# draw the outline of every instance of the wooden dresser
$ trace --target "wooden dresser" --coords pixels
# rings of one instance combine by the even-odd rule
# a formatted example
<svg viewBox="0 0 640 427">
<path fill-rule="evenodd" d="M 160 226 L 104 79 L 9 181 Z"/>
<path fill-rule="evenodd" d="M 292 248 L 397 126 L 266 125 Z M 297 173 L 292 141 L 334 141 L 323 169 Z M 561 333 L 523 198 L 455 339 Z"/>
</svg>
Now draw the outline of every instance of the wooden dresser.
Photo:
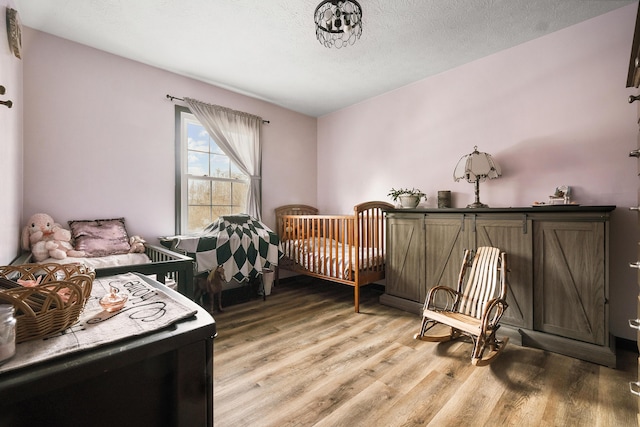
<svg viewBox="0 0 640 427">
<path fill-rule="evenodd" d="M 213 426 L 213 343 L 216 332 L 215 320 L 202 308 L 184 296 L 141 274 L 141 279 L 153 287 L 157 287 L 183 305 L 192 308 L 197 314 L 165 328 L 142 335 L 138 335 L 101 346 L 60 356 L 0 374 L 0 426 L 24 427 L 47 426 L 83 427 L 88 426 L 134 426 L 138 427 L 177 426 Z"/>
<path fill-rule="evenodd" d="M 381 303 L 420 314 L 428 290 L 437 285 L 455 286 L 464 249 L 494 245 L 507 253 L 508 279 L 508 308 L 503 318 L 501 332 L 519 344 L 548 350 L 611 367 L 616 366 L 615 343 L 609 332 L 609 216 L 615 206 L 551 206 L 514 208 L 446 209 L 399 209 L 387 212 L 386 288 Z"/>
<path fill-rule="evenodd" d="M 630 58 L 628 75 L 626 87 L 638 88 L 640 85 L 640 7 L 638 11 Z M 630 320 L 630 326 L 638 329 L 638 335 L 637 346 L 640 351 L 640 293 L 638 296 L 637 320 Z M 637 92 L 635 95 L 631 95 L 628 100 L 630 104 L 636 104 L 638 123 L 640 127 L 640 96 Z M 629 156 L 638 159 L 637 164 L 638 175 L 640 176 L 640 132 L 636 148 L 629 153 Z M 638 268 L 638 285 L 640 285 L 640 241 L 639 243 L 636 263 L 630 263 L 630 268 Z M 640 381 L 631 384 L 631 391 L 639 396 L 638 407 L 640 408 Z M 629 209 L 640 212 L 640 188 L 639 186 L 638 199 L 638 205 Z M 640 409 L 638 416 L 638 423 L 640 426 Z M 638 361 L 639 372 L 640 374 L 640 357 Z M 639 226 L 640 224 L 640 213 L 639 215 Z"/>
</svg>

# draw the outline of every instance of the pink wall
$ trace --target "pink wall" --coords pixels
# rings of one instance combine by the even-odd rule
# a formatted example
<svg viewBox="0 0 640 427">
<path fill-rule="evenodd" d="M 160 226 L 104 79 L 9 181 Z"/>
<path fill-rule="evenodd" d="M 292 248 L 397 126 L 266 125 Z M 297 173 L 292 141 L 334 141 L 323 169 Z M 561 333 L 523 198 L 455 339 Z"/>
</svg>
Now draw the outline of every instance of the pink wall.
<svg viewBox="0 0 640 427">
<path fill-rule="evenodd" d="M 418 187 L 428 194 L 427 207 L 435 207 L 437 190 L 452 190 L 454 206 L 463 207 L 473 201 L 473 185 L 452 180 L 453 169 L 460 157 L 471 152 L 474 146 L 493 155 L 503 169 L 503 178 L 481 184 L 481 201 L 493 207 L 527 206 L 536 201 L 545 201 L 557 186 L 565 184 L 574 187 L 574 201 L 586 205 L 618 205 L 611 222 L 611 305 L 613 334 L 636 340 L 627 323 L 627 318 L 635 318 L 637 289 L 635 274 L 628 268 L 628 262 L 635 259 L 638 239 L 637 216 L 626 209 L 637 204 L 638 179 L 635 162 L 627 157 L 637 141 L 636 107 L 627 104 L 627 97 L 638 90 L 625 88 L 637 3 L 580 24 L 446 72 L 320 118 L 318 124 L 318 206 L 326 213 L 348 213 L 354 204 L 367 200 L 388 200 L 386 195 L 391 187 Z"/>
<path fill-rule="evenodd" d="M 24 220 L 35 212 L 44 211 L 64 225 L 68 220 L 125 217 L 128 231 L 154 242 L 157 236 L 174 234 L 174 196 L 175 178 L 174 105 L 164 95 L 186 96 L 258 115 L 272 122 L 263 127 L 263 218 L 268 225 L 275 226 L 274 207 L 295 202 L 316 203 L 316 119 L 274 105 L 110 54 L 31 29 L 25 29 L 24 80 L 25 84 L 24 175 Z"/>
<path fill-rule="evenodd" d="M 22 162 L 23 151 L 22 146 L 23 97 L 22 92 L 22 61 L 13 55 L 9 48 L 4 22 L 4 14 L 7 7 L 18 9 L 12 0 L 0 0 L 0 8 L 2 19 L 2 31 L 0 31 L 0 85 L 5 86 L 5 95 L 0 95 L 0 100 L 10 100 L 14 103 L 11 109 L 0 105 L 0 169 L 1 173 L 0 190 L 0 265 L 6 265 L 12 261 L 19 251 L 20 231 L 22 223 L 22 197 L 23 193 Z"/>
</svg>

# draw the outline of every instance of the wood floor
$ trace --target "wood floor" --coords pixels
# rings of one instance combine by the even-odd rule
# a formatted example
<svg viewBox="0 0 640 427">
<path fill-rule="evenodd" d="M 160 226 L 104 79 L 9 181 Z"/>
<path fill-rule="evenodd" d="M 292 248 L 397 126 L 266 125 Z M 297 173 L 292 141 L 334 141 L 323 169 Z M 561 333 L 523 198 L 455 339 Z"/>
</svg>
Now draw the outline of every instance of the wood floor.
<svg viewBox="0 0 640 427">
<path fill-rule="evenodd" d="M 637 353 L 619 349 L 617 370 L 555 354 L 510 344 L 492 365 L 485 367 L 473 367 L 470 362 L 471 343 L 461 341 L 438 344 L 413 340 L 420 321 L 418 316 L 378 304 L 379 290 L 370 286 L 362 289 L 361 314 L 353 313 L 352 287 L 304 278 L 281 283 L 265 301 L 261 299 L 227 307 L 223 313 L 215 313 L 218 335 L 214 343 L 214 415 L 216 427 L 263 426 L 568 426 L 637 426 L 637 400 L 629 392 L 628 382 L 637 380 Z"/>
</svg>

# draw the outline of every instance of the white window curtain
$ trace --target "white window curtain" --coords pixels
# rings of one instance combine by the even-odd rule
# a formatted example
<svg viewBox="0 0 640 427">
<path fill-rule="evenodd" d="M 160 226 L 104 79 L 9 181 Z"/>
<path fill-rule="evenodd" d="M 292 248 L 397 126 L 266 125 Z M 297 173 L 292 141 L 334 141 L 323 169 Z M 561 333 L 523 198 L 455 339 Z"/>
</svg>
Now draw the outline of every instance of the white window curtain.
<svg viewBox="0 0 640 427">
<path fill-rule="evenodd" d="M 215 105 L 208 104 L 186 97 L 184 99 L 191 111 L 205 128 L 209 134 L 223 150 L 226 155 L 237 165 L 240 170 L 250 178 L 249 189 L 247 197 L 247 214 L 261 221 L 261 155 L 260 132 L 263 121 L 261 117 Z"/>
</svg>

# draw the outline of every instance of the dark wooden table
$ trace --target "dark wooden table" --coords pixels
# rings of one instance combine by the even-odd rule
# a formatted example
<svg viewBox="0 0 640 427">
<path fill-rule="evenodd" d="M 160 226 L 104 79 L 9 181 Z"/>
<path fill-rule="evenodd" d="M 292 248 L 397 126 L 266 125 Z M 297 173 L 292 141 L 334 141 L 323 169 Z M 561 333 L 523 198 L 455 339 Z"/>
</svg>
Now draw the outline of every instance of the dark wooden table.
<svg viewBox="0 0 640 427">
<path fill-rule="evenodd" d="M 179 293 L 163 286 L 163 291 L 182 303 L 198 309 L 196 315 L 159 331 L 53 359 L 0 374 L 0 426 L 136 426 L 213 426 L 213 343 L 216 333 L 215 320 L 203 309 Z M 147 283 L 157 286 L 162 285 L 140 274 Z"/>
</svg>

